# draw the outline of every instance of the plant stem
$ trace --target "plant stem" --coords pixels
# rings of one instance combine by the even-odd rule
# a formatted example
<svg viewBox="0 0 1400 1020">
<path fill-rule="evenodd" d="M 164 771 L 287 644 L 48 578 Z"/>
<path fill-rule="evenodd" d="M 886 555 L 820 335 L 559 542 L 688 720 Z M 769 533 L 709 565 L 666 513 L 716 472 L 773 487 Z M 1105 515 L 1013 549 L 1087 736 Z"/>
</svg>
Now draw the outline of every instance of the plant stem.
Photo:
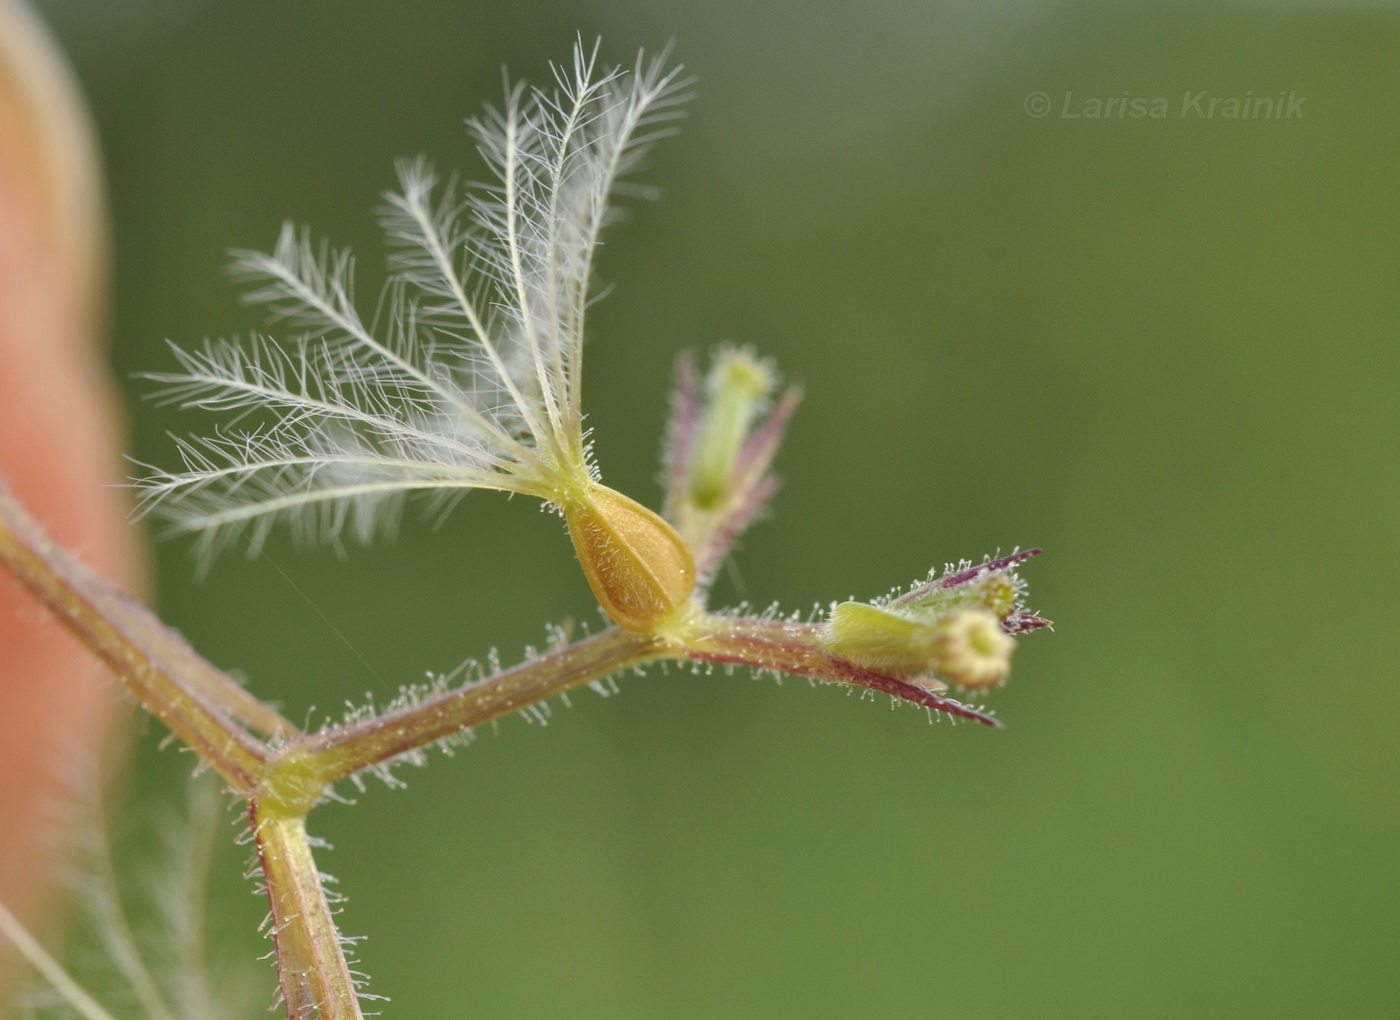
<svg viewBox="0 0 1400 1020">
<path fill-rule="evenodd" d="M 315 771 L 320 782 L 328 784 L 436 741 L 627 669 L 676 655 L 676 648 L 664 638 L 613 627 L 482 680 L 476 681 L 413 705 L 358 724 L 327 729 L 292 742 L 285 750 Z"/>
<path fill-rule="evenodd" d="M 562 694 L 592 681 L 663 659 L 726 663 L 873 689 L 945 714 L 996 726 L 995 718 L 923 687 L 877 673 L 829 653 L 822 645 L 818 624 L 705 614 L 697 610 L 668 633 L 640 633 L 614 627 L 496 674 L 377 717 L 346 726 L 332 727 L 291 741 L 281 749 L 276 763 L 279 782 L 287 784 L 289 800 L 311 802 L 323 787 L 460 732 Z"/>
<path fill-rule="evenodd" d="M 0 484 L 0 561 L 122 679 L 130 693 L 215 768 L 246 801 L 270 900 L 280 986 L 290 1020 L 362 1020 L 358 999 L 306 834 L 305 816 L 332 783 L 445 738 L 601 679 L 663 659 L 734 664 L 878 690 L 947 714 L 996 725 L 993 718 L 926 688 L 868 670 L 828 652 L 817 624 L 711 614 L 689 602 L 647 633 L 613 627 L 506 670 L 365 721 L 305 735 L 202 658 L 143 607 L 101 580 L 50 541 Z M 249 733 L 245 726 L 278 739 L 272 747 Z"/>
<path fill-rule="evenodd" d="M 201 658 L 146 609 L 102 580 L 46 538 L 38 526 L 0 484 L 0 562 L 121 679 L 131 694 L 211 765 L 243 796 L 251 795 L 268 755 L 267 746 L 244 730 L 237 720 L 248 720 L 271 732 L 287 732 L 291 725 Z"/>
<path fill-rule="evenodd" d="M 310 848 L 303 815 L 286 816 L 275 810 L 263 811 L 255 800 L 250 807 L 252 827 L 269 895 L 280 986 L 289 1020 L 362 1020 L 358 999 Z"/>
</svg>

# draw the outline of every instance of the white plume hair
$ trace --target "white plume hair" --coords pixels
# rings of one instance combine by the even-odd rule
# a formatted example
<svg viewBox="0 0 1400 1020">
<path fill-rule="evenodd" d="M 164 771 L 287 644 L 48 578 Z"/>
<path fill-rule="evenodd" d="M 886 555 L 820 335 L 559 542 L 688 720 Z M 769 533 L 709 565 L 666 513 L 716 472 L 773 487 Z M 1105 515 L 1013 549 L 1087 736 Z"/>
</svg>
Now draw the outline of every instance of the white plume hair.
<svg viewBox="0 0 1400 1020">
<path fill-rule="evenodd" d="M 526 493 L 550 501 L 569 484 L 594 476 L 582 429 L 581 354 L 595 250 L 612 213 L 610 194 L 656 140 L 674 131 L 691 80 L 667 64 L 668 53 L 638 59 L 633 70 L 600 68 L 597 47 L 577 43 L 571 67 L 553 66 L 553 88 L 508 87 L 504 105 L 468 122 L 492 179 L 469 190 L 441 180 L 421 157 L 398 163 L 399 190 L 389 193 L 380 221 L 392 246 L 391 280 L 375 322 L 365 322 L 355 305 L 353 259 L 287 224 L 271 253 L 235 252 L 233 272 L 256 285 L 246 300 L 271 306 L 276 317 L 305 331 L 293 340 L 209 341 L 193 351 L 174 349 L 180 371 L 148 375 L 164 387 L 156 396 L 180 405 L 236 415 L 211 436 L 177 440 L 184 465 L 178 472 L 153 469 L 140 482 L 142 513 L 157 511 L 184 531 L 202 531 L 206 553 L 245 529 L 255 551 L 275 521 L 288 519 L 300 536 L 338 539 L 348 527 L 363 541 L 395 522 L 404 496 L 423 490 L 448 503 L 475 487 Z"/>
</svg>

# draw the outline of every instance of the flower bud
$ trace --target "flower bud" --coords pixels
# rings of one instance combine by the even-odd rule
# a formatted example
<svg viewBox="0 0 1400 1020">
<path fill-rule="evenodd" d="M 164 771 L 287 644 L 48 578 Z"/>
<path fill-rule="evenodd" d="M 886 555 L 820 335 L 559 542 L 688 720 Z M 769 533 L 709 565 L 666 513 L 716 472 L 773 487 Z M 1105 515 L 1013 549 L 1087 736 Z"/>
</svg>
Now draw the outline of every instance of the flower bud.
<svg viewBox="0 0 1400 1020">
<path fill-rule="evenodd" d="M 939 679 L 967 689 L 986 689 L 1000 685 L 1008 678 L 1015 641 L 1003 631 L 1001 622 L 991 610 L 969 606 L 941 616 L 913 616 L 864 603 L 848 602 L 836 606 L 823 630 L 822 641 L 827 650 L 855 664 L 886 675 L 927 686 L 940 686 Z"/>
<path fill-rule="evenodd" d="M 900 611 L 942 615 L 964 607 L 982 607 L 989 611 L 999 620 L 1005 620 L 1014 613 L 1020 603 L 1022 587 L 1016 574 L 1010 570 L 995 570 L 986 573 L 964 584 L 943 588 L 929 588 L 922 592 L 912 592 L 894 602 Z"/>
<path fill-rule="evenodd" d="M 1008 678 L 1015 641 L 1002 630 L 1001 621 L 989 610 L 978 608 L 965 608 L 937 620 L 932 626 L 932 646 L 934 666 L 938 674 L 962 688 L 980 690 L 999 686 Z"/>
<path fill-rule="evenodd" d="M 649 631 L 686 601 L 695 587 L 696 575 L 692 553 L 674 529 L 658 515 L 637 502 L 605 486 L 595 484 L 562 504 L 570 536 L 590 587 L 609 617 L 627 630 Z"/>
<path fill-rule="evenodd" d="M 829 650 L 858 665 L 902 679 L 929 670 L 932 653 L 932 631 L 928 624 L 866 603 L 846 602 L 834 607 L 824 632 L 824 643 Z"/>
<path fill-rule="evenodd" d="M 726 350 L 718 356 L 708 378 L 709 398 L 705 409 L 691 470 L 690 499 L 701 510 L 713 510 L 730 494 L 736 462 L 756 413 L 775 387 L 772 372 L 764 363 L 745 350 Z"/>
</svg>

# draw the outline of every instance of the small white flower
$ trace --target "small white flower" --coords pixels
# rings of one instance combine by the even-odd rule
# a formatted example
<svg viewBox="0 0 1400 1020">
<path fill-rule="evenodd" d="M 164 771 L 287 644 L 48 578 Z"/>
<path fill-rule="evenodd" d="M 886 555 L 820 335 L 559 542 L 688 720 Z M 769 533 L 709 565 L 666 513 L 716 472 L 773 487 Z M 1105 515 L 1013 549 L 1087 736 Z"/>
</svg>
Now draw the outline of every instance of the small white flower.
<svg viewBox="0 0 1400 1020">
<path fill-rule="evenodd" d="M 406 494 L 426 491 L 445 503 L 477 487 L 533 495 L 562 510 L 592 586 L 609 612 L 626 625 L 647 627 L 688 597 L 694 582 L 689 552 L 669 526 L 643 507 L 599 484 L 583 431 L 581 355 L 594 258 L 616 184 L 656 139 L 670 132 L 687 84 L 663 57 L 639 61 L 634 71 L 600 70 L 596 54 L 578 45 L 570 68 L 554 67 L 555 89 L 512 88 L 504 105 L 469 124 L 493 181 L 464 194 L 439 182 L 424 160 L 402 162 L 381 223 L 394 247 L 392 281 L 375 322 L 363 320 L 354 300 L 350 254 L 312 246 L 306 235 L 286 226 L 272 254 L 238 253 L 234 272 L 259 285 L 247 299 L 271 305 L 279 317 L 309 331 L 301 340 L 207 343 L 197 351 L 176 351 L 182 371 L 153 376 L 181 406 L 233 412 L 253 424 L 180 443 L 184 470 L 155 473 L 141 482 L 146 510 L 157 506 L 183 530 L 203 531 L 206 549 L 245 527 L 256 550 L 274 521 L 285 518 L 305 534 L 337 539 L 348 526 L 363 540 L 394 521 Z"/>
</svg>

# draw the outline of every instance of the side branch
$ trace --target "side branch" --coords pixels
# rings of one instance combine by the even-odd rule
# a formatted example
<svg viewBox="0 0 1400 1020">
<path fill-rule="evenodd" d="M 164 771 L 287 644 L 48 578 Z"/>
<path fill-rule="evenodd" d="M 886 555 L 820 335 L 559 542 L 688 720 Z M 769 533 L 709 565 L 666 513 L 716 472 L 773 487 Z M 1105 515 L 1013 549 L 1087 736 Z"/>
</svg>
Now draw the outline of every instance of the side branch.
<svg viewBox="0 0 1400 1020">
<path fill-rule="evenodd" d="M 304 767 L 315 770 L 317 781 L 328 784 L 439 740 L 572 690 L 587 683 L 664 658 L 680 658 L 672 642 L 660 637 L 613 627 L 492 676 L 404 708 L 355 725 L 326 729 L 291 742 L 284 750 L 284 756 L 296 758 Z"/>
<path fill-rule="evenodd" d="M 277 775 L 298 776 L 296 800 L 304 803 L 303 812 L 327 785 L 440 740 L 606 677 L 664 659 L 731 664 L 872 689 L 948 715 L 998 727 L 996 718 L 929 688 L 871 670 L 830 653 L 821 644 L 818 625 L 751 618 L 709 615 L 697 611 L 671 632 L 638 633 L 614 627 L 504 671 L 409 706 L 353 725 L 332 727 L 293 740 L 279 750 L 274 766 Z"/>
</svg>

